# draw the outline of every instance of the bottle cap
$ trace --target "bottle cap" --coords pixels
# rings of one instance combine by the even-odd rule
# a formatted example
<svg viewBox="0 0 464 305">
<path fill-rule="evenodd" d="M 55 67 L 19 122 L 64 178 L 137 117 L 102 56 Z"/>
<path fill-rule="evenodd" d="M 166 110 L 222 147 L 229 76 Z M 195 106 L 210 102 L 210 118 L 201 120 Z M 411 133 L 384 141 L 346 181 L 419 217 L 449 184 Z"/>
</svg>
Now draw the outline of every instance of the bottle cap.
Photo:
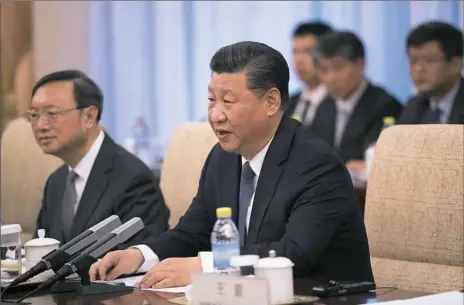
<svg viewBox="0 0 464 305">
<path fill-rule="evenodd" d="M 394 125 L 396 120 L 395 119 L 393 116 L 387 116 L 383 118 L 383 121 L 384 125 Z"/>
<path fill-rule="evenodd" d="M 216 213 L 218 218 L 226 218 L 231 217 L 232 211 L 230 207 L 224 207 L 220 208 L 217 208 Z"/>
</svg>

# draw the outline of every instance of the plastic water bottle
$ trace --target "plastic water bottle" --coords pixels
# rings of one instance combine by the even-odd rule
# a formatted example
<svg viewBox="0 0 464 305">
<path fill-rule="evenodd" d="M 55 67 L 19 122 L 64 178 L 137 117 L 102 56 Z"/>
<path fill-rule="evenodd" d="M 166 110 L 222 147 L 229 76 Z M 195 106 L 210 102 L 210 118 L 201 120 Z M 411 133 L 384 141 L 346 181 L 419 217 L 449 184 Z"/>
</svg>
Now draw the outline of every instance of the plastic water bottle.
<svg viewBox="0 0 464 305">
<path fill-rule="evenodd" d="M 211 241 L 214 263 L 214 272 L 224 274 L 235 274 L 239 271 L 238 268 L 230 266 L 230 258 L 233 256 L 240 255 L 240 250 L 239 233 L 237 228 L 231 218 L 232 210 L 228 207 L 221 208 L 218 208 L 216 212 L 217 216 L 217 220 L 213 228 L 211 236 Z"/>
<path fill-rule="evenodd" d="M 150 138 L 150 134 L 148 125 L 143 117 L 138 117 L 135 123 L 132 128 L 132 131 L 134 150 L 135 155 L 140 158 L 143 162 L 149 166 L 151 165 L 151 153 Z"/>
</svg>

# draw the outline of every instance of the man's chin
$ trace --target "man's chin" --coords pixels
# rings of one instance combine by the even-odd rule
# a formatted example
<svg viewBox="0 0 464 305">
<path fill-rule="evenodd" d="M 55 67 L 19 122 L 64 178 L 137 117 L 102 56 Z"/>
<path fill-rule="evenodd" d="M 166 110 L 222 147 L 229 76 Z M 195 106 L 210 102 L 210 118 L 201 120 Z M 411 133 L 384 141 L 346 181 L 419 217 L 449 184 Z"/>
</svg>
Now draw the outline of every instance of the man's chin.
<svg viewBox="0 0 464 305">
<path fill-rule="evenodd" d="M 59 151 L 60 151 L 58 148 L 49 146 L 41 146 L 41 148 L 43 152 L 43 153 L 55 156 L 57 156 L 59 155 Z"/>
<path fill-rule="evenodd" d="M 227 152 L 232 153 L 238 152 L 237 151 L 237 145 L 233 145 L 235 144 L 229 142 L 225 142 L 219 141 L 219 143 L 222 149 Z"/>
</svg>

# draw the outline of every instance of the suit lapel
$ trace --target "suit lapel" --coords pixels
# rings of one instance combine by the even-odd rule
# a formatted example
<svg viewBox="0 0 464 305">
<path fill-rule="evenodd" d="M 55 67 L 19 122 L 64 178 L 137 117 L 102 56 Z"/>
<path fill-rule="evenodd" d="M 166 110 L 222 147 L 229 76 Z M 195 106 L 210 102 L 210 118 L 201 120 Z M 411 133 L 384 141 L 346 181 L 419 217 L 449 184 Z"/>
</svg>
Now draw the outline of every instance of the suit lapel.
<svg viewBox="0 0 464 305">
<path fill-rule="evenodd" d="M 238 207 L 240 178 L 241 168 L 241 158 L 239 155 L 233 154 L 228 153 L 222 163 L 224 166 L 221 167 L 221 172 L 219 178 L 218 185 L 220 186 L 221 190 L 220 194 L 222 194 L 219 198 L 217 203 L 217 207 L 230 207 L 232 210 L 232 218 L 238 229 Z"/>
<path fill-rule="evenodd" d="M 454 102 L 448 122 L 450 124 L 464 124 L 464 79 L 461 79 L 461 82 L 460 87 L 456 95 Z"/>
<path fill-rule="evenodd" d="M 100 149 L 85 186 L 84 191 L 80 200 L 76 214 L 73 223 L 72 233 L 74 237 L 79 232 L 86 231 L 88 222 L 89 221 L 109 183 L 110 175 L 114 158 L 116 145 L 108 135 L 105 135 L 105 138 Z"/>
<path fill-rule="evenodd" d="M 340 145 L 340 151 L 344 150 L 343 148 L 346 143 L 347 139 L 351 138 L 355 138 L 357 135 L 361 134 L 369 123 L 370 117 L 375 114 L 372 113 L 372 109 L 375 104 L 375 100 L 376 98 L 374 88 L 369 84 L 360 98 L 347 124 L 342 137 Z"/>
<path fill-rule="evenodd" d="M 323 140 L 328 143 L 332 146 L 334 145 L 335 127 L 336 117 L 336 110 L 335 101 L 331 98 L 327 96 L 318 108 L 316 114 L 315 119 L 311 127 L 315 134 Z"/>
<path fill-rule="evenodd" d="M 300 124 L 295 120 L 285 117 L 284 116 L 265 157 L 259 177 L 255 193 L 249 224 L 247 239 L 245 245 L 251 245 L 256 243 L 261 225 L 267 210 L 272 200 L 282 173 L 281 164 L 287 159 L 296 126 Z"/>
<path fill-rule="evenodd" d="M 286 109 L 285 113 L 289 116 L 295 115 L 294 114 L 294 112 L 296 108 L 296 106 L 300 98 L 301 94 L 301 91 L 300 93 L 293 95 L 295 96 L 290 97 L 289 103 Z"/>
</svg>

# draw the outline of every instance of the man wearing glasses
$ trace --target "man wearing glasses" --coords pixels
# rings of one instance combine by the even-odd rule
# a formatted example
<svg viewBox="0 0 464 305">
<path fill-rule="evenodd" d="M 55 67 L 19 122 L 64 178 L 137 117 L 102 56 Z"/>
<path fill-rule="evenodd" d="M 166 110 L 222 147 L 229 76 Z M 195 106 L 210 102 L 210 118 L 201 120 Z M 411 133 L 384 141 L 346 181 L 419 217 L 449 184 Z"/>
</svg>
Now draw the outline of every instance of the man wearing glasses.
<svg viewBox="0 0 464 305">
<path fill-rule="evenodd" d="M 461 30 L 449 24 L 442 22 L 433 21 L 420 24 L 409 33 L 406 43 L 409 60 L 409 73 L 418 94 L 409 100 L 397 122 L 399 124 L 464 124 L 464 80 L 462 74 L 463 47 L 464 43 L 463 34 Z"/>
<path fill-rule="evenodd" d="M 102 131 L 99 122 L 102 114 L 103 96 L 97 85 L 81 71 L 69 70 L 51 73 L 41 78 L 32 89 L 32 100 L 30 109 L 24 116 L 31 124 L 36 141 L 45 153 L 53 155 L 63 160 L 65 164 L 51 174 L 45 185 L 42 205 L 37 220 L 37 229 L 45 229 L 47 237 L 55 238 L 64 243 L 106 218 L 114 214 L 119 216 L 123 223 L 133 217 L 139 217 L 143 220 L 145 227 L 143 231 L 127 242 L 127 245 L 138 244 L 149 234 L 158 235 L 168 229 L 169 210 L 165 204 L 158 184 L 152 172 L 145 164 L 116 143 Z"/>
</svg>

